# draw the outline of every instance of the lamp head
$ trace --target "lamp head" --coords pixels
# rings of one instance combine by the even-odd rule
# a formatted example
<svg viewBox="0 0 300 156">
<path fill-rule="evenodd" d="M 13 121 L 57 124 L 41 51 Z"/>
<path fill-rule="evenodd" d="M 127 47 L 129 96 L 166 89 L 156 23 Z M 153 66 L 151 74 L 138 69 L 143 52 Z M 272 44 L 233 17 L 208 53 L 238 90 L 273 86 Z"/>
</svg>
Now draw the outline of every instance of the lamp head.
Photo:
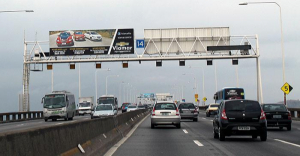
<svg viewBox="0 0 300 156">
<path fill-rule="evenodd" d="M 242 2 L 244 3 L 239 3 L 239 5 L 248 5 L 248 3 L 246 2 Z"/>
</svg>

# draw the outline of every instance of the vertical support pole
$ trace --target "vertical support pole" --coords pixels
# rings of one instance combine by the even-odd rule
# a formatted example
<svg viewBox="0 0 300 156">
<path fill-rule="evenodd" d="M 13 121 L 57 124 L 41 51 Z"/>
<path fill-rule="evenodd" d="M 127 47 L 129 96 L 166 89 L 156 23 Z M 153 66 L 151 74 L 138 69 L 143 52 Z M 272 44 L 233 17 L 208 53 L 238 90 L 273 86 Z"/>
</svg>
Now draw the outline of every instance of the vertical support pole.
<svg viewBox="0 0 300 156">
<path fill-rule="evenodd" d="M 287 105 L 286 100 L 286 93 L 284 93 L 284 104 Z"/>
<path fill-rule="evenodd" d="M 80 66 L 80 62 L 79 64 L 79 97 L 81 97 L 81 75 Z"/>
</svg>

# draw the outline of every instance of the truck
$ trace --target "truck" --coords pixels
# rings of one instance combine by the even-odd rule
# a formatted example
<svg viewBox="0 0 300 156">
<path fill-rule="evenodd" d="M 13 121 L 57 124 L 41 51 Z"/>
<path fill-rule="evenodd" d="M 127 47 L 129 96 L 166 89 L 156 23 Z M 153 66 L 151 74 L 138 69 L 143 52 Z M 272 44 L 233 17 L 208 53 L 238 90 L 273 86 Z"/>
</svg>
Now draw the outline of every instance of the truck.
<svg viewBox="0 0 300 156">
<path fill-rule="evenodd" d="M 87 114 L 91 114 L 94 107 L 95 107 L 94 104 L 94 97 L 79 97 L 79 98 L 78 110 L 79 116 Z"/>
<path fill-rule="evenodd" d="M 67 121 L 68 120 L 72 120 L 76 113 L 76 108 L 74 94 L 71 93 L 67 91 L 63 90 L 64 91 L 53 91 L 52 93 L 46 94 L 45 95 L 42 99 L 43 109 L 43 116 L 46 123 L 49 120 L 47 119 L 52 119 L 52 121 L 56 121 L 58 119 L 62 118 Z"/>
</svg>

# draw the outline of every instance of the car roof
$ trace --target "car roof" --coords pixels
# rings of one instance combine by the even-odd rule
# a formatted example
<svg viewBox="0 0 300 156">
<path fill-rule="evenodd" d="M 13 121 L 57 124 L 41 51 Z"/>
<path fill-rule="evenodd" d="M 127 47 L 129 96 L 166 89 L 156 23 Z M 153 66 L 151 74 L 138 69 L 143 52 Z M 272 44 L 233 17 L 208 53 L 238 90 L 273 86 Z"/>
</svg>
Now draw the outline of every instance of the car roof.
<svg viewBox="0 0 300 156">
<path fill-rule="evenodd" d="M 158 101 L 155 103 L 175 103 L 172 101 Z"/>
<path fill-rule="evenodd" d="M 230 100 L 224 100 L 225 104 L 226 102 L 235 101 L 245 101 L 254 102 L 258 102 L 259 104 L 259 102 L 255 100 L 241 99 L 234 99 Z"/>
<path fill-rule="evenodd" d="M 261 105 L 266 105 L 270 104 L 275 105 L 285 105 L 282 103 L 264 103 Z"/>
</svg>

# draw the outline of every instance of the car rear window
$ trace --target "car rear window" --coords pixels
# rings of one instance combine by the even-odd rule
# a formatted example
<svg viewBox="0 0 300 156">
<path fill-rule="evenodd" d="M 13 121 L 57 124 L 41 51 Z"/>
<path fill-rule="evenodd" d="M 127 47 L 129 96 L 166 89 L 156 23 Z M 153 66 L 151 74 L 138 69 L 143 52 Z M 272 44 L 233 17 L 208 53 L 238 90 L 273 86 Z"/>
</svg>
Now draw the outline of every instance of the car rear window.
<svg viewBox="0 0 300 156">
<path fill-rule="evenodd" d="M 155 105 L 155 110 L 176 110 L 176 105 L 173 103 L 159 103 Z"/>
<path fill-rule="evenodd" d="M 266 111 L 287 111 L 285 106 L 282 104 L 264 104 L 263 106 L 263 110 Z"/>
<path fill-rule="evenodd" d="M 128 108 L 136 108 L 136 106 L 128 106 Z"/>
<path fill-rule="evenodd" d="M 261 108 L 258 102 L 254 101 L 246 101 L 242 100 L 244 101 L 229 101 L 225 103 L 225 110 L 228 111 L 236 111 L 253 112 L 260 112 L 261 110 Z"/>
<path fill-rule="evenodd" d="M 185 103 L 187 104 L 181 104 L 179 105 L 179 109 L 194 109 L 195 108 L 194 104 L 190 103 Z"/>
<path fill-rule="evenodd" d="M 219 107 L 219 105 L 210 105 L 210 107 Z"/>
</svg>

